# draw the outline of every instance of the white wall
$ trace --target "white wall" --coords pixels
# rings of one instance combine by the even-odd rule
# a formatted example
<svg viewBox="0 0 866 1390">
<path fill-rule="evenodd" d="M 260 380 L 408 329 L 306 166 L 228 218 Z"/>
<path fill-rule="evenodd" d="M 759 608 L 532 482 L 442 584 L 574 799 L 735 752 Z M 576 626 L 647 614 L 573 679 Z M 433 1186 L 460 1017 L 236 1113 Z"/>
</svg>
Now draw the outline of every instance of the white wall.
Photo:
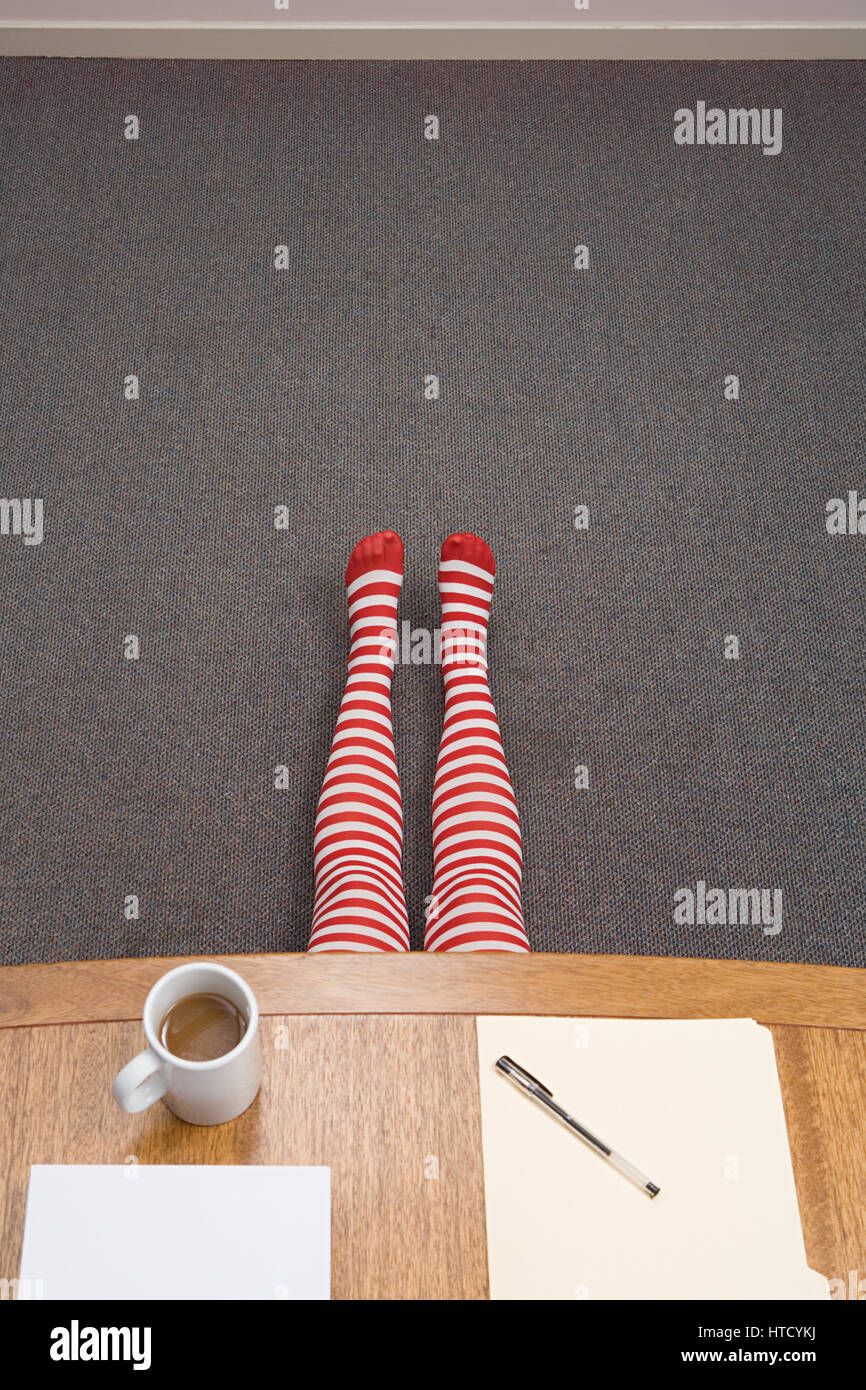
<svg viewBox="0 0 866 1390">
<path fill-rule="evenodd" d="M 866 59 L 866 0 L 650 0 L 588 0 L 589 9 L 575 9 L 575 0 L 290 0 L 290 10 L 276 9 L 275 0 L 0 0 L 0 55 L 145 58 L 530 59 L 786 59 L 791 58 Z"/>
<path fill-rule="evenodd" d="M 274 0 L 0 0 L 0 20 L 65 23 L 93 20 L 138 23 L 185 20 L 199 22 L 365 23 L 370 22 L 437 23 L 487 21 L 538 23 L 672 22 L 683 23 L 775 22 L 822 23 L 866 21 L 866 0 L 733 0 L 589 0 L 589 10 L 576 11 L 573 0 L 289 0 L 290 11 L 275 10 Z"/>
</svg>

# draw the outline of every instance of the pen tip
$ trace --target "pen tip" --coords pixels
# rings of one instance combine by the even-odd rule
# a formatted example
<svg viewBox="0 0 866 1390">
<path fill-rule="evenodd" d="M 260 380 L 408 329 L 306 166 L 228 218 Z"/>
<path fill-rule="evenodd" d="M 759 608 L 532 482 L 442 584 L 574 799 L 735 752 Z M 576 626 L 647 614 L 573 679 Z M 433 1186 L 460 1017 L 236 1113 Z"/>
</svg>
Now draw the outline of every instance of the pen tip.
<svg viewBox="0 0 866 1390">
<path fill-rule="evenodd" d="M 648 1182 L 645 1187 L 652 1199 L 660 1193 L 660 1188 L 652 1182 Z"/>
</svg>

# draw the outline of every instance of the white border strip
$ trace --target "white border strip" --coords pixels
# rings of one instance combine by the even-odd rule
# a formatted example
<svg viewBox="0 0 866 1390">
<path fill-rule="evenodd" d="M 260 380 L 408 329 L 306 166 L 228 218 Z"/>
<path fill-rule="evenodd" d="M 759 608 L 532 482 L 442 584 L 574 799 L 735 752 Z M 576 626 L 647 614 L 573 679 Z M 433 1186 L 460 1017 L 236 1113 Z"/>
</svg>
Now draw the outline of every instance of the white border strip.
<svg viewBox="0 0 866 1390">
<path fill-rule="evenodd" d="M 429 24 L 202 23 L 182 21 L 155 23 L 82 21 L 65 23 L 0 20 L 0 55 L 19 56 L 147 58 L 293 59 L 866 59 L 866 23 L 716 24 L 535 24 L 486 22 Z"/>
</svg>

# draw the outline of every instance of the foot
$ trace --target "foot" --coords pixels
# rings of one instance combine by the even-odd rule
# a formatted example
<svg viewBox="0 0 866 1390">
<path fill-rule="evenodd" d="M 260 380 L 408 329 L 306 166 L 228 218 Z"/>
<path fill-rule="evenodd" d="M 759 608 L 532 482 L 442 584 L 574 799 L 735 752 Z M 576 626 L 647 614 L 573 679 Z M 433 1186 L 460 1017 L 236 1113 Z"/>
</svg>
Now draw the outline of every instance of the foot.
<svg viewBox="0 0 866 1390">
<path fill-rule="evenodd" d="M 350 585 L 361 576 L 375 570 L 389 571 L 403 576 L 404 547 L 401 538 L 394 532 L 389 530 L 373 534 L 358 542 L 351 554 L 346 571 L 346 584 Z"/>
<path fill-rule="evenodd" d="M 486 571 L 492 579 L 495 574 L 495 561 L 490 548 L 485 541 L 470 533 L 457 533 L 448 537 L 443 544 L 441 554 L 441 562 L 455 561 L 475 566 Z"/>
<path fill-rule="evenodd" d="M 403 542 L 394 531 L 383 531 L 366 537 L 356 545 L 350 557 L 346 572 L 346 587 L 351 644 L 350 661 L 365 657 L 370 661 L 384 661 L 393 672 L 396 649 L 397 615 L 398 600 L 403 579 Z"/>
<path fill-rule="evenodd" d="M 442 610 L 442 666 L 444 675 L 457 664 L 473 665 L 482 669 L 486 669 L 486 634 L 494 584 L 495 562 L 489 546 L 481 538 L 469 533 L 458 533 L 447 538 L 442 548 L 438 579 Z"/>
</svg>

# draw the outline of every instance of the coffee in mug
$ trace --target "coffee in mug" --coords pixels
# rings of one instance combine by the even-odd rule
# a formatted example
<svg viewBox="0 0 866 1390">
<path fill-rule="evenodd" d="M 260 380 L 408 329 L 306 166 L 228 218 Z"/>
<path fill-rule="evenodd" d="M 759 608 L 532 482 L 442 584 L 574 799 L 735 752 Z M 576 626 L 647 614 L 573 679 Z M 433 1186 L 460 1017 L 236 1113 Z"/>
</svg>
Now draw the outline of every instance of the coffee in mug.
<svg viewBox="0 0 866 1390">
<path fill-rule="evenodd" d="M 201 992 L 183 996 L 171 1005 L 162 1019 L 157 1035 L 162 1046 L 175 1057 L 194 1062 L 210 1061 L 231 1052 L 241 1040 L 246 1030 L 246 1020 L 240 1009 L 228 998 L 218 993 Z"/>
</svg>

